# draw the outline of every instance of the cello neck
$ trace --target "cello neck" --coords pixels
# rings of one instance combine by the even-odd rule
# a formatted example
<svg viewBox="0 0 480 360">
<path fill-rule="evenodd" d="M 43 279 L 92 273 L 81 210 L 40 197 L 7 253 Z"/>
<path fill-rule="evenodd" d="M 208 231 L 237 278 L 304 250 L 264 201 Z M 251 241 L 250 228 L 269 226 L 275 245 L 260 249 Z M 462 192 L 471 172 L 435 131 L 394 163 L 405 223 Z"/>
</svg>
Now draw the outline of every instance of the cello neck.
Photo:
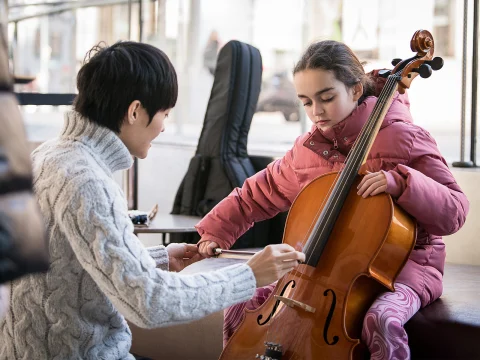
<svg viewBox="0 0 480 360">
<path fill-rule="evenodd" d="M 391 103 L 398 86 L 398 82 L 401 78 L 395 75 L 390 75 L 385 85 L 380 94 L 372 112 L 357 138 L 347 158 L 345 166 L 337 178 L 337 180 L 314 227 L 311 232 L 304 249 L 308 265 L 316 266 L 321 255 L 327 243 L 336 221 L 342 209 L 345 200 L 357 176 L 361 166 L 365 161 Z"/>
<path fill-rule="evenodd" d="M 392 101 L 398 86 L 398 82 L 401 78 L 395 75 L 390 75 L 378 98 L 373 110 L 358 136 L 347 159 L 347 163 L 345 169 L 352 168 L 355 170 L 355 175 L 357 174 L 361 166 L 366 160 L 374 141 Z"/>
</svg>

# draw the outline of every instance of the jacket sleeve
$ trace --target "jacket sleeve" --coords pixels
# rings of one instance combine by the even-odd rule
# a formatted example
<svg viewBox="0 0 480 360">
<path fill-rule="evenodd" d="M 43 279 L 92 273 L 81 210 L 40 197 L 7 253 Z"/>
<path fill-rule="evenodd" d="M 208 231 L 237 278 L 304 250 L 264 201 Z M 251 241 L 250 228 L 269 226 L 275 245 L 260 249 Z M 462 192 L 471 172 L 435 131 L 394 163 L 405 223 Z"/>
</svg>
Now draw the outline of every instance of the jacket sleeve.
<svg viewBox="0 0 480 360">
<path fill-rule="evenodd" d="M 64 198 L 58 201 L 55 213 L 60 229 L 64 234 L 79 262 L 118 311 L 139 327 L 153 328 L 195 320 L 240 302 L 250 299 L 255 291 L 256 281 L 251 268 L 245 264 L 232 265 L 215 271 L 188 275 L 166 271 L 156 268 L 159 264 L 165 267 L 168 262 L 168 255 L 165 247 L 160 246 L 148 252 L 133 233 L 133 225 L 128 215 L 124 200 L 108 191 L 106 187 L 94 179 L 79 186 L 73 186 L 63 192 Z"/>
<path fill-rule="evenodd" d="M 392 170 L 385 172 L 387 179 L 387 193 L 391 194 L 396 200 L 397 204 L 413 216 L 424 229 L 431 234 L 441 236 L 453 234 L 463 226 L 469 209 L 469 202 L 457 183 L 440 153 L 433 138 L 424 130 L 420 128 L 413 140 L 408 166 L 399 164 Z"/>
<path fill-rule="evenodd" d="M 196 226 L 200 236 L 208 235 L 208 240 L 212 240 L 218 243 L 220 247 L 227 249 L 231 247 L 238 238 L 257 222 L 274 217 L 280 212 L 288 210 L 300 190 L 300 186 L 295 172 L 294 163 L 296 150 L 295 145 L 284 157 L 269 164 L 267 168 L 247 179 L 241 188 L 236 188 L 204 217 Z"/>
</svg>

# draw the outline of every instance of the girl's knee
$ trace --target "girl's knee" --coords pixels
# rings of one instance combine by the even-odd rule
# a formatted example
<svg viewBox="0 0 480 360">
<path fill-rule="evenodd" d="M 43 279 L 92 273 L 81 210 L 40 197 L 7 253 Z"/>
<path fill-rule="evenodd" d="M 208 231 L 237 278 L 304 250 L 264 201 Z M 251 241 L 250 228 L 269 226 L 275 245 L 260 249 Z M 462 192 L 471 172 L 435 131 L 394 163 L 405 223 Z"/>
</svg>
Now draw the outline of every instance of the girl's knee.
<svg viewBox="0 0 480 360">
<path fill-rule="evenodd" d="M 362 341 L 363 341 L 368 344 L 371 342 L 375 333 L 378 332 L 379 326 L 379 315 L 376 311 L 372 311 L 371 308 L 366 314 L 363 321 L 362 330 Z"/>
<path fill-rule="evenodd" d="M 380 313 L 376 311 L 369 311 L 364 318 L 362 333 L 362 340 L 367 347 L 371 355 L 371 360 L 402 359 L 410 359 L 410 353 L 408 343 L 408 337 L 399 318 Z"/>
<path fill-rule="evenodd" d="M 367 343 L 371 342 L 374 337 L 403 337 L 405 331 L 402 324 L 401 320 L 393 314 L 389 315 L 384 312 L 373 309 L 370 309 L 366 314 L 364 318 L 362 330 L 362 340 Z"/>
</svg>

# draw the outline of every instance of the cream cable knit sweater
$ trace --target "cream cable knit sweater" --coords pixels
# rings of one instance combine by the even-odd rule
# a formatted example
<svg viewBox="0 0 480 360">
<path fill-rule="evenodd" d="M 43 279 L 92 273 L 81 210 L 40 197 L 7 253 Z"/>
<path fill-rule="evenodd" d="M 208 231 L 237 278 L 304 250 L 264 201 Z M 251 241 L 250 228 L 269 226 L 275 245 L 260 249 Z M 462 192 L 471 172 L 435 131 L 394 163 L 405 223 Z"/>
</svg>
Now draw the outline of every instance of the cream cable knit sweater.
<svg viewBox="0 0 480 360">
<path fill-rule="evenodd" d="M 5 319 L 0 324 L 0 359 L 134 359 L 129 353 L 131 342 L 131 334 L 124 316 L 137 325 L 150 328 L 180 323 L 199 318 L 250 298 L 255 291 L 255 278 L 250 268 L 244 263 L 204 274 L 184 275 L 168 272 L 168 254 L 163 246 L 145 249 L 133 233 L 133 226 L 128 216 L 126 201 L 120 188 L 112 178 L 112 172 L 129 168 L 133 162 L 127 149 L 115 133 L 86 121 L 77 112 L 67 112 L 64 128 L 60 137 L 45 143 L 33 153 L 34 179 L 35 190 L 48 232 L 51 267 L 47 274 L 26 276 L 11 284 L 11 305 Z"/>
</svg>

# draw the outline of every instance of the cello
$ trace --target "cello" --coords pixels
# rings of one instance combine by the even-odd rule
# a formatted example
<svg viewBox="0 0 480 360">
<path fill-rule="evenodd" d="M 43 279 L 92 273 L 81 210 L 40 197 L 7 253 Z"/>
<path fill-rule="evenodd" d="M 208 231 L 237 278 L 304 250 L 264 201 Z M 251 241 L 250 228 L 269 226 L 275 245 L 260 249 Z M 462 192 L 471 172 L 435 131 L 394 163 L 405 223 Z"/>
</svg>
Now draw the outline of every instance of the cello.
<svg viewBox="0 0 480 360">
<path fill-rule="evenodd" d="M 262 359 L 266 360 L 305 359 L 363 359 L 368 353 L 360 338 L 364 316 L 377 296 L 387 290 L 394 291 L 395 280 L 406 263 L 416 241 L 416 223 L 409 215 L 394 203 L 390 195 L 383 193 L 372 197 L 364 198 L 356 194 L 356 188 L 361 179 L 359 174 L 396 92 L 404 93 L 416 76 L 427 77 L 444 65 L 440 57 L 433 58 L 434 42 L 431 33 L 425 30 L 417 30 L 410 41 L 411 50 L 417 54 L 405 60 L 394 59 L 394 69 L 383 73 L 387 80 L 367 121 L 358 136 L 341 171 L 326 174 L 318 177 L 302 189 L 291 206 L 286 222 L 283 241 L 306 255 L 306 261 L 280 279 L 270 297 L 263 305 L 254 310 L 245 309 L 245 315 L 238 329 L 232 336 L 220 356 L 220 360 Z"/>
</svg>

